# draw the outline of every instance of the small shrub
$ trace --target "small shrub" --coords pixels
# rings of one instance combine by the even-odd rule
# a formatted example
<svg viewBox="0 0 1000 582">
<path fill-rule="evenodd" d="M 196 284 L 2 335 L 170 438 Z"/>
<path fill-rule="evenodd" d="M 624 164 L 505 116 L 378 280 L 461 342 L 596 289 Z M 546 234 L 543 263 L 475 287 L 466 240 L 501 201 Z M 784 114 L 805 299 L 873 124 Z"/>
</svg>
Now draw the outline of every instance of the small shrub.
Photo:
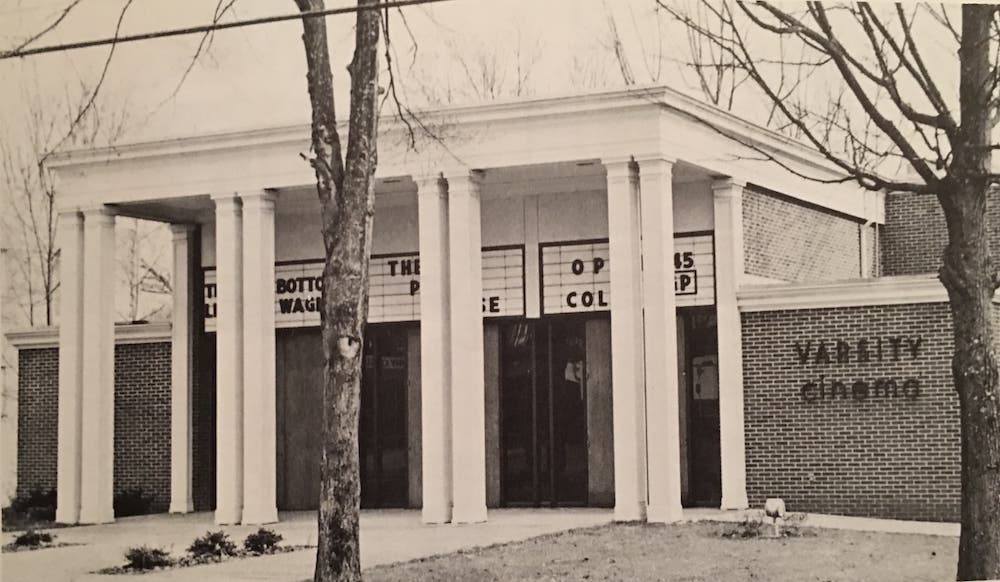
<svg viewBox="0 0 1000 582">
<path fill-rule="evenodd" d="M 134 547 L 129 548 L 125 554 L 125 558 L 127 562 L 126 568 L 134 570 L 149 570 L 157 568 L 169 566 L 173 564 L 173 560 L 164 549 L 145 546 Z"/>
<path fill-rule="evenodd" d="M 278 544 L 282 541 L 283 537 L 272 530 L 262 527 L 257 532 L 249 534 L 244 541 L 244 549 L 250 552 L 260 554 L 266 554 L 273 553 Z"/>
<path fill-rule="evenodd" d="M 150 513 L 150 508 L 154 500 L 152 496 L 146 495 L 141 488 L 136 488 L 132 489 L 125 489 L 115 494 L 113 504 L 115 517 L 122 517 L 140 515 L 144 515 Z"/>
<path fill-rule="evenodd" d="M 804 523 L 807 517 L 806 513 L 791 513 L 785 515 L 784 522 L 781 527 L 781 532 L 783 537 L 800 537 L 806 535 L 815 535 L 815 533 L 810 533 L 810 530 L 804 529 Z"/>
<path fill-rule="evenodd" d="M 45 489 L 37 486 L 31 488 L 27 493 L 18 496 L 12 500 L 10 509 L 20 520 L 37 521 L 55 521 L 57 491 L 53 488 Z"/>
<path fill-rule="evenodd" d="M 48 544 L 53 542 L 53 535 L 46 532 L 40 532 L 33 529 L 30 529 L 15 538 L 14 545 L 18 547 L 38 547 L 44 544 Z"/>
<path fill-rule="evenodd" d="M 725 530 L 722 534 L 722 537 L 744 539 L 761 537 L 762 533 L 761 530 L 765 525 L 764 521 L 759 517 L 751 516 L 747 515 L 734 526 Z"/>
<path fill-rule="evenodd" d="M 203 536 L 196 538 L 188 548 L 187 551 L 195 558 L 208 558 L 210 557 L 219 558 L 223 556 L 233 556 L 236 552 L 236 546 L 230 539 L 227 533 L 220 530 L 213 532 L 209 531 Z"/>
<path fill-rule="evenodd" d="M 734 526 L 723 531 L 722 536 L 728 538 L 748 539 L 762 537 L 771 537 L 773 533 L 773 523 L 771 519 L 760 516 L 748 516 Z M 800 537 L 804 535 L 809 535 L 807 531 L 802 529 L 802 525 L 806 518 L 806 514 L 800 513 L 788 513 L 779 524 L 780 537 Z"/>
</svg>

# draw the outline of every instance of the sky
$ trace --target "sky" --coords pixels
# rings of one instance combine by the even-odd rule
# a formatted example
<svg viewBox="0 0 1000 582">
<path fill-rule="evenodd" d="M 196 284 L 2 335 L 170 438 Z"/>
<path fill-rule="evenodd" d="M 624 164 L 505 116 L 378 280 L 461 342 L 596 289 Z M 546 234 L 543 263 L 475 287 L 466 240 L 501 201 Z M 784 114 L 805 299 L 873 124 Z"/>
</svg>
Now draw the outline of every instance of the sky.
<svg viewBox="0 0 1000 582">
<path fill-rule="evenodd" d="M 409 100 L 419 106 L 429 94 L 452 92 L 452 101 L 475 101 L 465 68 L 478 72 L 478 63 L 492 58 L 511 69 L 519 47 L 523 66 L 530 66 L 529 82 L 533 93 L 565 93 L 575 88 L 567 62 L 576 60 L 578 68 L 602 69 L 595 74 L 617 84 L 621 78 L 607 49 L 607 13 L 615 14 L 623 33 L 633 34 L 652 19 L 653 1 L 550 0 L 544 2 L 520 0 L 452 0 L 440 4 L 405 8 L 406 27 L 396 11 L 390 15 L 390 33 L 401 72 L 411 80 L 405 83 Z M 132 136 L 137 139 L 303 122 L 309 120 L 300 22 L 293 21 L 217 32 L 209 52 L 200 58 L 176 95 L 172 95 L 201 37 L 194 36 L 152 40 L 117 46 L 102 91 L 102 102 L 107 108 L 128 107 Z M 108 46 L 0 62 L 2 124 L 15 129 L 27 103 L 64 100 L 67 86 L 76 91 L 81 83 L 93 86 L 108 52 Z M 135 0 L 122 22 L 122 34 L 194 25 L 210 21 L 216 3 L 209 0 Z M 85 0 L 40 44 L 52 44 L 112 35 L 123 0 Z M 0 46 L 9 46 L 55 17 L 68 0 L 0 1 Z M 354 15 L 327 18 L 339 108 L 346 105 L 348 77 L 344 68 L 352 56 Z M 291 0 L 237 0 L 235 18 L 243 18 L 295 12 Z M 350 2 L 328 2 L 328 7 L 349 6 Z M 504 82 L 512 90 L 512 74 Z"/>
<path fill-rule="evenodd" d="M 414 109 L 430 103 L 473 103 L 522 94 L 553 95 L 624 84 L 612 47 L 611 22 L 616 28 L 636 82 L 664 84 L 701 97 L 694 75 L 677 63 L 688 58 L 689 45 L 684 29 L 657 11 L 655 0 L 452 0 L 390 12 L 389 31 L 404 103 Z M 309 122 L 309 113 L 300 22 L 288 22 L 218 31 L 206 51 L 190 66 L 201 35 L 157 39 L 116 46 L 97 100 L 104 120 L 125 115 L 124 132 L 118 144 Z M 55 140 L 68 121 L 67 111 L 81 101 L 98 80 L 111 48 L 106 46 L 0 61 L 0 147 L 27 148 L 31 132 L 27 123 L 33 111 L 56 122 Z M 122 35 L 211 23 L 216 0 L 115 0 L 81 0 L 66 20 L 34 45 L 47 45 L 112 36 L 123 7 L 129 5 L 120 24 Z M 50 24 L 72 0 L 0 0 L 0 49 L 11 47 Z M 326 18 L 340 118 L 346 113 L 349 79 L 345 67 L 352 57 L 354 14 Z M 919 31 L 929 68 L 941 79 L 945 93 L 956 94 L 955 42 L 939 27 Z M 225 20 L 295 13 L 292 0 L 238 0 Z M 766 118 L 767 102 L 758 98 L 740 98 L 732 111 L 758 123 Z M 829 102 L 831 83 L 820 77 L 808 82 L 808 93 L 820 108 Z M 767 55 L 769 38 L 765 34 L 750 40 Z M 328 0 L 327 7 L 352 6 L 353 0 Z M 846 46 L 863 46 L 863 39 L 842 38 Z M 494 72 L 492 84 L 482 78 Z M 517 83 L 519 69 L 525 82 Z"/>
</svg>

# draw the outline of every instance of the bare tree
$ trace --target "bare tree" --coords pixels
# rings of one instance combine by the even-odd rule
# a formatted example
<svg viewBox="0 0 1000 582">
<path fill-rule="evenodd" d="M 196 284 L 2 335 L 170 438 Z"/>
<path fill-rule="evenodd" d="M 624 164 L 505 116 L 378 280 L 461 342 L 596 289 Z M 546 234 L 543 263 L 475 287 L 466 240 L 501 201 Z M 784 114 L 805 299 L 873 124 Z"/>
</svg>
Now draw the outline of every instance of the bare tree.
<svg viewBox="0 0 1000 582">
<path fill-rule="evenodd" d="M 28 104 L 25 119 L 23 147 L 19 147 L 11 132 L 0 141 L 0 183 L 9 197 L 7 210 L 2 217 L 12 276 L 8 278 L 10 288 L 5 290 L 21 311 L 21 319 L 31 325 L 51 325 L 55 322 L 53 309 L 58 288 L 58 265 L 59 251 L 56 239 L 57 215 L 55 207 L 56 189 L 43 168 L 44 162 L 58 146 L 67 144 L 78 147 L 112 143 L 122 135 L 127 122 L 127 108 L 121 107 L 99 106 L 89 99 L 87 87 L 81 87 L 78 98 L 66 97 L 61 104 L 42 98 L 39 91 L 24 100 Z"/>
<path fill-rule="evenodd" d="M 1000 177 L 991 167 L 991 153 L 1000 149 L 995 139 L 1000 113 L 1000 9 L 995 5 L 931 6 L 927 5 L 875 7 L 866 3 L 826 5 L 812 1 L 796 12 L 767 3 L 723 3 L 700 1 L 700 17 L 661 0 L 659 4 L 742 73 L 773 107 L 772 122 L 786 125 L 845 173 L 842 181 L 855 181 L 866 189 L 934 196 L 943 210 L 949 236 L 938 275 L 948 293 L 954 333 L 953 378 L 960 402 L 962 478 L 962 526 L 957 573 L 960 580 L 1000 579 L 1000 390 L 992 300 L 1000 284 L 1000 274 L 989 249 L 987 234 L 1000 226 L 988 223 L 987 196 Z M 822 75 L 837 86 L 824 107 L 813 107 L 802 80 L 813 75 Z M 957 49 L 957 60 L 935 70 L 926 56 L 942 49 L 927 42 L 944 37 L 949 48 Z M 776 51 L 758 36 L 750 42 L 751 33 L 782 41 Z M 898 177 L 898 166 L 905 165 L 914 178 Z M 757 149 L 764 158 L 777 162 L 772 155 Z"/>
<path fill-rule="evenodd" d="M 374 203 L 374 176 L 377 160 L 378 83 L 380 22 L 379 0 L 358 0 L 355 53 L 348 69 L 351 76 L 351 94 L 346 156 L 342 151 L 335 114 L 332 73 L 324 18 L 303 18 L 303 37 L 307 66 L 307 82 L 312 112 L 311 164 L 315 171 L 321 210 L 325 258 L 321 331 L 324 351 L 323 436 L 318 546 L 314 579 L 318 582 L 361 580 L 359 538 L 360 481 L 358 438 L 362 344 L 368 309 L 368 273 Z M 324 10 L 324 0 L 295 0 L 300 12 Z"/>
<path fill-rule="evenodd" d="M 117 223 L 118 269 L 122 284 L 128 293 L 128 300 L 125 312 L 119 311 L 119 319 L 130 322 L 145 321 L 154 318 L 166 318 L 169 314 L 169 303 L 165 299 L 170 296 L 172 289 L 167 252 L 168 244 L 165 239 L 166 231 L 165 225 L 153 222 L 131 218 L 122 218 Z M 147 304 L 150 297 L 155 298 L 152 305 Z"/>
</svg>

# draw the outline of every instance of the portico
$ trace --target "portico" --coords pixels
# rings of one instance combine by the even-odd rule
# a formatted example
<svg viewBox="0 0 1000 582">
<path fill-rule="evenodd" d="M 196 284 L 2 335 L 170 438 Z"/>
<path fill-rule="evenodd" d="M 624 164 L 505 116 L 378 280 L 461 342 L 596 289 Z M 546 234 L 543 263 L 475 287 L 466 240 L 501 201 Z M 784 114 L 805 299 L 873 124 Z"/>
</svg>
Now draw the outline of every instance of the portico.
<svg viewBox="0 0 1000 582">
<path fill-rule="evenodd" d="M 557 504 L 559 483 L 581 479 L 592 504 L 598 490 L 612 493 L 615 520 L 679 521 L 690 478 L 688 399 L 714 396 L 693 391 L 691 357 L 682 358 L 689 326 L 678 324 L 680 310 L 697 308 L 717 325 L 717 356 L 698 360 L 698 372 L 715 365 L 721 507 L 746 507 L 740 318 L 735 293 L 744 281 L 742 191 L 747 183 L 863 219 L 869 211 L 865 194 L 840 186 L 815 184 L 775 170 L 725 133 L 770 151 L 804 172 L 833 176 L 834 170 L 806 148 L 665 88 L 647 88 L 562 98 L 535 99 L 426 112 L 426 119 L 459 127 L 446 152 L 430 142 L 416 152 L 399 147 L 404 126 L 385 120 L 379 155 L 373 262 L 390 268 L 373 287 L 373 324 L 409 322 L 405 382 L 413 404 L 405 408 L 411 440 L 397 450 L 383 436 L 376 439 L 378 474 L 389 474 L 404 456 L 410 495 L 427 523 L 485 522 L 488 506 L 511 503 L 516 455 L 510 412 L 517 382 L 503 365 L 523 327 L 536 356 L 531 362 L 532 396 L 549 398 L 547 429 L 543 415 L 528 428 L 549 445 L 526 452 L 536 500 Z M 63 243 L 59 387 L 58 520 L 69 524 L 113 521 L 114 323 L 109 301 L 116 214 L 160 220 L 174 225 L 174 321 L 172 329 L 170 512 L 193 509 L 192 414 L 198 342 L 214 343 L 215 521 L 222 524 L 276 522 L 285 470 L 294 451 L 283 416 L 289 409 L 276 330 L 318 326 L 318 312 L 280 308 L 276 279 L 308 278 L 322 256 L 312 172 L 297 154 L 308 149 L 308 127 L 300 126 L 172 140 L 60 155 L 49 167 L 59 180 L 60 231 Z M 609 430 L 591 449 L 556 441 L 554 399 L 578 386 L 581 419 L 593 441 L 607 414 Z M 564 340 L 554 328 L 532 325 L 556 321 L 581 321 L 582 346 Z M 399 369 L 400 356 L 387 350 L 370 360 L 387 378 Z M 678 293 L 677 277 L 696 274 L 702 285 L 690 298 Z M 420 259 L 407 283 L 394 279 L 399 258 Z M 704 256 L 680 247 L 679 235 L 707 244 Z M 680 263 L 707 256 L 710 273 Z M 591 263 L 585 284 L 574 269 L 585 257 Z M 608 300 L 566 303 L 569 292 Z M 607 318 L 611 319 L 606 344 L 597 343 Z M 609 392 L 610 411 L 600 407 L 601 390 Z M 296 288 L 294 300 L 319 296 Z M 609 349 L 600 365 L 599 344 Z"/>
</svg>

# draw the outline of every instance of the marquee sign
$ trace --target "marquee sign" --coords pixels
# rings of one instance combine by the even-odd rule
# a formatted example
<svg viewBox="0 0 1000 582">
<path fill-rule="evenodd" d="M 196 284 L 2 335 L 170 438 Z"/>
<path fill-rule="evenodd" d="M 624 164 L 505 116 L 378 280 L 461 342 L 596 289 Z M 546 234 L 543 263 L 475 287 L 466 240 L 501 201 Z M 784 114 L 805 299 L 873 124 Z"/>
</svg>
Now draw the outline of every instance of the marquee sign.
<svg viewBox="0 0 1000 582">
<path fill-rule="evenodd" d="M 541 251 L 543 314 L 553 314 L 598 311 L 607 311 L 611 309 L 609 245 L 607 241 L 577 242 L 543 245 Z M 677 307 L 713 305 L 715 301 L 714 258 L 713 234 L 698 235 L 679 235 L 674 238 L 674 285 Z"/>
<path fill-rule="evenodd" d="M 417 253 L 371 256 L 369 271 L 369 323 L 410 321 L 417 321 L 420 317 L 420 261 Z M 275 265 L 275 327 L 303 327 L 320 325 L 323 260 L 309 260 Z M 483 286 L 482 308 L 484 317 L 519 316 L 524 314 L 524 252 L 522 246 L 484 249 L 482 254 Z M 205 270 L 204 301 L 205 325 L 207 331 L 214 331 L 217 307 L 215 268 Z"/>
</svg>

